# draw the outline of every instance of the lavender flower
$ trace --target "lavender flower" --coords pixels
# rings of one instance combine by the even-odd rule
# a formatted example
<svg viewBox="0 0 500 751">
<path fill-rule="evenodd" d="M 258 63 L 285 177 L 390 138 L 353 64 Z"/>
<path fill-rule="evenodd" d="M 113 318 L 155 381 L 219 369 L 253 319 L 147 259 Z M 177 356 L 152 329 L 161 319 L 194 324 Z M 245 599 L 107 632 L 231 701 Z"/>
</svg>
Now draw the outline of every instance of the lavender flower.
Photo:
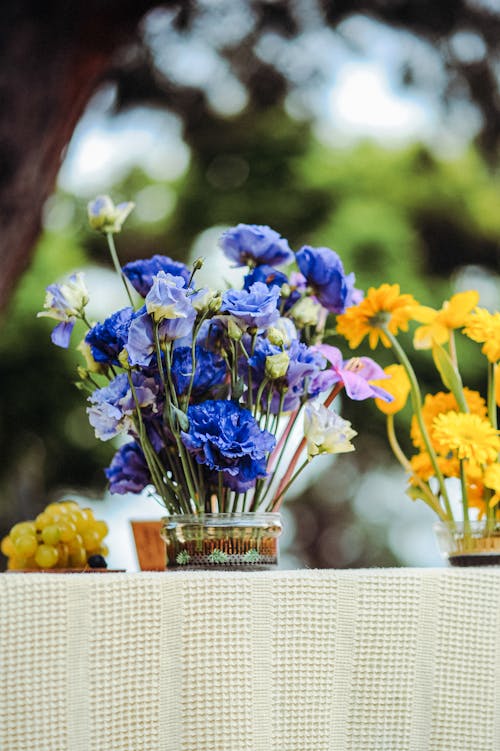
<svg viewBox="0 0 500 751">
<path fill-rule="evenodd" d="M 222 300 L 221 311 L 230 313 L 237 319 L 247 326 L 262 330 L 274 324 L 279 318 L 277 307 L 280 291 L 276 285 L 269 289 L 263 282 L 256 282 L 247 290 L 238 291 L 232 289 L 225 292 Z"/>
<path fill-rule="evenodd" d="M 88 204 L 88 220 L 92 229 L 98 230 L 106 234 L 111 233 L 119 233 L 124 222 L 135 206 L 133 202 L 124 202 L 115 206 L 111 198 L 106 195 L 99 196 Z"/>
<path fill-rule="evenodd" d="M 173 339 L 186 335 L 192 328 L 196 315 L 196 311 L 189 298 L 182 277 L 176 276 L 160 271 L 153 279 L 153 283 L 145 299 L 146 309 L 156 322 L 167 320 L 185 320 L 182 326 L 184 334 L 177 331 L 176 335 L 168 338 Z"/>
<path fill-rule="evenodd" d="M 277 286 L 281 288 L 284 284 L 288 284 L 289 281 L 286 275 L 275 268 L 267 264 L 255 266 L 244 278 L 244 289 L 248 290 L 254 283 L 259 282 L 266 284 L 267 287 Z"/>
<path fill-rule="evenodd" d="M 146 297 L 153 284 L 153 277 L 162 271 L 173 276 L 178 276 L 182 278 L 184 282 L 183 286 L 187 286 L 191 272 L 185 264 L 174 260 L 167 256 L 159 255 L 155 255 L 148 259 L 139 260 L 128 263 L 122 268 L 123 272 L 134 288 L 142 297 Z"/>
<path fill-rule="evenodd" d="M 289 263 L 293 260 L 293 253 L 289 247 L 288 242 L 268 226 L 242 224 L 238 225 L 225 231 L 221 237 L 219 243 L 226 256 L 238 266 L 267 264 L 273 266 Z"/>
<path fill-rule="evenodd" d="M 389 377 L 377 363 L 368 357 L 354 358 L 344 361 L 340 350 L 330 345 L 318 345 L 314 348 L 329 361 L 331 367 L 323 371 L 316 376 L 311 384 L 311 390 L 319 392 L 330 388 L 337 383 L 343 383 L 347 394 L 352 400 L 363 400 L 369 398 L 379 398 L 387 402 L 392 402 L 393 398 L 386 390 L 370 383 L 370 381 Z"/>
<path fill-rule="evenodd" d="M 153 378 L 146 378 L 142 373 L 134 372 L 132 376 L 135 398 L 130 387 L 127 375 L 123 373 L 119 375 L 107 386 L 93 392 L 88 400 L 92 406 L 87 409 L 90 424 L 94 427 L 96 437 L 104 441 L 111 439 L 120 433 L 134 433 L 135 429 L 133 418 L 136 408 L 136 400 L 140 409 L 150 407 L 153 411 L 157 411 L 156 401 L 158 392 L 158 388 Z"/>
<path fill-rule="evenodd" d="M 47 287 L 44 305 L 45 310 L 38 313 L 36 317 L 47 317 L 61 322 L 52 330 L 51 339 L 54 344 L 66 349 L 69 345 L 71 334 L 77 319 L 82 317 L 89 299 L 87 289 L 84 282 L 82 273 L 77 273 L 70 276 L 67 281 L 61 284 L 52 284 Z"/>
</svg>

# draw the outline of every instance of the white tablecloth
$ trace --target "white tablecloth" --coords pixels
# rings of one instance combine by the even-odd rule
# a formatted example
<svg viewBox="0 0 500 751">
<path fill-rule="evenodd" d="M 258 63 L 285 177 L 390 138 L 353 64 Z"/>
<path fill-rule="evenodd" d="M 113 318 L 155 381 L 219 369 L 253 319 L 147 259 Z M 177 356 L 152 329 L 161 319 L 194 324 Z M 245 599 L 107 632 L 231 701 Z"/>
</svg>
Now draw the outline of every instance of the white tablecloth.
<svg viewBox="0 0 500 751">
<path fill-rule="evenodd" d="M 0 575 L 1 662 L 0 741 L 1 751 L 426 751 L 500 751 L 500 569 L 395 569 L 380 570 L 247 573 L 31 574 Z"/>
</svg>

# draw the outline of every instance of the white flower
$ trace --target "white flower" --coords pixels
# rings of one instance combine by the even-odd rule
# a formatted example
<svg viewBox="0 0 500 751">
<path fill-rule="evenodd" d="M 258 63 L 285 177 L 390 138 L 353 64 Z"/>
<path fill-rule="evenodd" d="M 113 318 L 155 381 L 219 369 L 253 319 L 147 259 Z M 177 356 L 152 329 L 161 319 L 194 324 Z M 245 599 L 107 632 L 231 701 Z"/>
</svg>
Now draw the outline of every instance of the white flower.
<svg viewBox="0 0 500 751">
<path fill-rule="evenodd" d="M 358 433 L 351 428 L 351 423 L 345 420 L 332 410 L 317 402 L 310 402 L 305 406 L 304 425 L 304 433 L 307 439 L 307 450 L 309 459 L 316 455 L 326 453 L 330 454 L 350 452 L 356 448 L 349 441 Z"/>
<path fill-rule="evenodd" d="M 290 310 L 290 314 L 299 327 L 302 328 L 308 325 L 317 325 L 320 319 L 320 315 L 322 310 L 322 306 L 310 297 L 304 297 L 295 304 Z"/>
<path fill-rule="evenodd" d="M 52 284 L 47 288 L 44 304 L 44 311 L 37 313 L 38 317 L 46 317 L 65 322 L 71 321 L 80 316 L 89 300 L 89 295 L 84 280 L 84 275 L 80 272 L 73 274 L 66 282 L 59 284 Z"/>
</svg>

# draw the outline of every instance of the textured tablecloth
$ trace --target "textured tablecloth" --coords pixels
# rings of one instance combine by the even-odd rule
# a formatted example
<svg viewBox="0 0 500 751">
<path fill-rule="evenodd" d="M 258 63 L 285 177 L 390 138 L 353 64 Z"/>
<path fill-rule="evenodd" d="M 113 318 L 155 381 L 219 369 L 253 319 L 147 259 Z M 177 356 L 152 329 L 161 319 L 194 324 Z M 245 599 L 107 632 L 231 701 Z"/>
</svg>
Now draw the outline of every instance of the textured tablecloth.
<svg viewBox="0 0 500 751">
<path fill-rule="evenodd" d="M 4 751 L 387 751 L 500 751 L 500 570 L 388 569 L 379 570 L 254 573 L 167 573 L 60 575 L 38 574 L 0 575 L 1 663 L 0 748 Z"/>
</svg>

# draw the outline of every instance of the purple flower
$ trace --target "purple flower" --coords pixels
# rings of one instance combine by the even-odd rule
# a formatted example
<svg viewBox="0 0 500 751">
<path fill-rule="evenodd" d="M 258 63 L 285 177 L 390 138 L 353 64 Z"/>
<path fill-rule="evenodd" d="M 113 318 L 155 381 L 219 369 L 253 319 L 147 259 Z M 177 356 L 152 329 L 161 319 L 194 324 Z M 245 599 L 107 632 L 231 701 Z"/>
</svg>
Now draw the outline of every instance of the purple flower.
<svg viewBox="0 0 500 751">
<path fill-rule="evenodd" d="M 357 293 L 359 299 L 359 291 L 354 288 L 355 277 L 353 273 L 345 275 L 343 265 L 339 256 L 331 249 L 324 247 L 315 248 L 305 245 L 296 255 L 296 260 L 300 270 L 313 290 L 319 302 L 329 311 L 336 314 L 343 313 L 348 306 L 352 305 Z"/>
<path fill-rule="evenodd" d="M 97 362 L 116 365 L 120 364 L 118 358 L 120 353 L 126 345 L 129 331 L 131 323 L 138 314 L 130 307 L 126 307 L 114 313 L 110 316 L 102 323 L 96 324 L 86 335 L 85 340 L 90 346 L 93 358 Z"/>
<path fill-rule="evenodd" d="M 244 278 L 244 289 L 247 290 L 256 282 L 261 282 L 270 287 L 275 285 L 281 288 L 283 284 L 288 283 L 288 277 L 283 273 L 271 266 L 266 264 L 257 266 L 250 271 Z"/>
<path fill-rule="evenodd" d="M 166 256 L 160 255 L 155 255 L 148 259 L 134 261 L 127 264 L 123 267 L 123 272 L 136 290 L 142 297 L 146 297 L 153 283 L 153 278 L 158 272 L 163 271 L 174 276 L 180 276 L 184 281 L 184 286 L 187 286 L 191 273 L 187 266 Z"/>
<path fill-rule="evenodd" d="M 280 317 L 277 308 L 280 292 L 278 285 L 268 288 L 263 282 L 256 282 L 247 290 L 229 290 L 224 292 L 221 311 L 230 313 L 241 322 L 249 327 L 254 327 L 261 330 L 273 325 Z"/>
<path fill-rule="evenodd" d="M 293 253 L 289 247 L 287 240 L 281 237 L 278 233 L 267 226 L 257 225 L 239 224 L 235 227 L 231 228 L 224 232 L 219 241 L 220 246 L 227 257 L 239 266 L 267 264 L 273 266 L 288 263 L 293 260 Z"/>
<path fill-rule="evenodd" d="M 206 393 L 209 389 L 224 382 L 226 376 L 227 366 L 222 356 L 196 345 L 195 352 L 195 373 L 192 388 L 192 396 L 199 396 Z M 178 347 L 173 351 L 171 373 L 177 394 L 183 395 L 187 393 L 190 384 L 192 373 L 192 354 L 191 347 Z"/>
<path fill-rule="evenodd" d="M 142 450 L 136 442 L 132 442 L 125 444 L 115 453 L 110 465 L 105 471 L 105 473 L 109 481 L 109 488 L 110 492 L 115 494 L 138 493 L 151 483 L 151 476 Z"/>
<path fill-rule="evenodd" d="M 90 424 L 94 427 L 96 437 L 104 441 L 108 440 L 123 432 L 134 433 L 135 429 L 132 417 L 136 409 L 136 399 L 140 408 L 151 408 L 154 412 L 158 409 L 156 403 L 158 391 L 157 383 L 151 378 L 146 378 L 142 373 L 134 372 L 131 376 L 135 392 L 135 399 L 130 386 L 127 375 L 123 373 L 117 376 L 108 386 L 95 390 L 88 400 L 92 406 L 87 409 Z"/>
<path fill-rule="evenodd" d="M 347 394 L 352 400 L 364 400 L 368 398 L 380 398 L 387 402 L 392 402 L 393 398 L 388 392 L 377 386 L 370 384 L 368 381 L 389 378 L 382 368 L 369 357 L 354 358 L 344 361 L 340 349 L 329 345 L 323 344 L 314 348 L 327 359 L 331 367 L 321 372 L 313 381 L 311 385 L 312 390 L 318 393 L 326 390 L 338 383 L 343 383 Z"/>
<path fill-rule="evenodd" d="M 262 430 L 249 410 L 240 407 L 232 401 L 224 400 L 209 400 L 197 405 L 188 406 L 189 430 L 181 433 L 183 443 L 199 464 L 206 466 L 209 470 L 222 473 L 224 484 L 238 491 L 243 491 L 255 485 L 257 478 L 266 476 L 266 456 L 275 447 L 275 439 L 268 431 Z"/>
</svg>

